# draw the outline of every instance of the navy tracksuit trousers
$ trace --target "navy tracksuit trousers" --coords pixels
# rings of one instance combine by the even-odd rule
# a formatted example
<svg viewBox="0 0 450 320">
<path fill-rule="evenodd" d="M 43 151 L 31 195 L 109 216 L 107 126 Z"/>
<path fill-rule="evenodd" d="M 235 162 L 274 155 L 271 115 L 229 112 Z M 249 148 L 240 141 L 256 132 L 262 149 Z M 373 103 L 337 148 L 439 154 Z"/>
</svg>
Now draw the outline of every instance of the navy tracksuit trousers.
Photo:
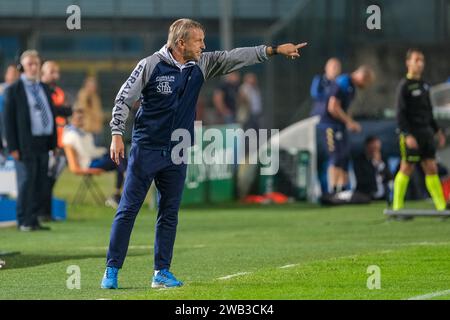
<svg viewBox="0 0 450 320">
<path fill-rule="evenodd" d="M 154 179 L 159 195 L 158 210 L 155 235 L 154 250 L 154 270 L 169 269 L 172 258 L 178 220 L 178 214 L 186 173 L 186 164 L 176 165 L 172 163 L 170 152 L 158 150 L 151 150 L 133 143 L 130 153 L 123 193 L 112 226 L 109 248 L 107 256 L 107 266 L 121 268 L 127 252 L 132 229 L 137 215 L 144 201 L 149 188 Z"/>
</svg>

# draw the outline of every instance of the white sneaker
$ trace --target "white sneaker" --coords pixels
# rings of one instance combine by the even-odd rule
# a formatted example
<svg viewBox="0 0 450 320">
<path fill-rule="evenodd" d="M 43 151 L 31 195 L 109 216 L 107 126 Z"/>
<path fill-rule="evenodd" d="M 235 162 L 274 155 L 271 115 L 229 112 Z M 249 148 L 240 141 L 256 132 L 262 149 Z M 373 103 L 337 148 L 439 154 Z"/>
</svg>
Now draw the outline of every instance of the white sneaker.
<svg viewBox="0 0 450 320">
<path fill-rule="evenodd" d="M 110 208 L 117 209 L 118 207 L 118 203 L 116 199 L 115 200 L 114 196 L 110 196 L 112 197 L 107 198 L 105 202 L 105 205 L 108 207 L 112 207 Z"/>
</svg>

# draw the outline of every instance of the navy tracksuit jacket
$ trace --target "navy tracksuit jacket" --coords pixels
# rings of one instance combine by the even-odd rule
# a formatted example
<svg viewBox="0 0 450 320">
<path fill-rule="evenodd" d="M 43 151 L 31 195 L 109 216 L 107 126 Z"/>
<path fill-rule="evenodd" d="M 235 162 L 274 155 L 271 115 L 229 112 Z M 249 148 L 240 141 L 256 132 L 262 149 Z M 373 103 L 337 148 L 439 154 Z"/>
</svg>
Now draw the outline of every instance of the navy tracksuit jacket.
<svg viewBox="0 0 450 320">
<path fill-rule="evenodd" d="M 141 104 L 136 116 L 132 136 L 132 143 L 124 188 L 118 209 L 113 222 L 106 266 L 121 268 L 125 258 L 133 225 L 151 184 L 154 179 L 158 192 L 159 198 L 154 247 L 154 270 L 169 269 L 172 257 L 178 219 L 178 212 L 183 190 L 186 172 L 186 164 L 174 164 L 171 159 L 171 151 L 174 145 L 171 139 L 172 132 L 177 129 L 185 129 L 189 131 L 193 140 L 193 133 L 196 103 L 203 82 L 212 77 L 226 74 L 246 66 L 267 60 L 266 47 L 262 46 L 204 53 L 198 62 L 191 61 L 181 65 L 173 58 L 166 46 L 154 54 L 140 61 L 117 95 L 110 125 L 113 134 L 123 134 L 129 110 L 140 97 Z"/>
</svg>

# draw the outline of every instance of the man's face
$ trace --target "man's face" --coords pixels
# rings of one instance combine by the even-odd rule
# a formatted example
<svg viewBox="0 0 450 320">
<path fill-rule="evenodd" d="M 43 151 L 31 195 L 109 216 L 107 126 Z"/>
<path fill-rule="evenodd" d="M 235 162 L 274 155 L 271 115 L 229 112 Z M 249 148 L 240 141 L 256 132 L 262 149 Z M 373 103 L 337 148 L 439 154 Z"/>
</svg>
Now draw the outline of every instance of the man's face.
<svg viewBox="0 0 450 320">
<path fill-rule="evenodd" d="M 53 63 L 47 65 L 45 63 L 42 69 L 42 78 L 43 82 L 48 83 L 55 83 L 59 81 L 60 77 L 60 71 L 59 66 Z"/>
<path fill-rule="evenodd" d="M 360 89 L 364 89 L 368 87 L 370 84 L 370 83 L 367 77 L 363 75 L 361 75 L 359 79 L 359 81 L 357 81 L 357 85 Z"/>
<path fill-rule="evenodd" d="M 9 66 L 6 71 L 5 76 L 5 81 L 7 84 L 11 84 L 12 83 L 18 79 L 20 74 L 19 73 L 19 72 L 15 67 L 11 66 Z"/>
<path fill-rule="evenodd" d="M 199 61 L 202 52 L 206 47 L 204 41 L 204 34 L 203 30 L 196 28 L 190 30 L 189 34 L 186 40 L 180 40 L 180 44 L 183 54 L 184 59 L 187 61 L 192 60 Z"/>
<path fill-rule="evenodd" d="M 72 117 L 72 125 L 78 128 L 79 128 L 83 127 L 84 121 L 84 117 L 83 113 L 79 112 L 75 112 Z"/>
<path fill-rule="evenodd" d="M 85 88 L 87 92 L 92 93 L 96 93 L 97 91 L 97 82 L 95 78 L 88 78 L 85 82 Z"/>
<path fill-rule="evenodd" d="M 375 157 L 376 154 L 381 152 L 381 141 L 377 139 L 375 140 L 374 140 L 366 146 L 366 150 L 368 155 L 372 158 Z"/>
<path fill-rule="evenodd" d="M 419 52 L 413 52 L 408 60 L 407 60 L 406 64 L 408 69 L 408 73 L 410 73 L 420 75 L 422 74 L 425 66 L 425 58 L 423 54 Z"/>
<path fill-rule="evenodd" d="M 252 73 L 247 73 L 249 74 L 246 74 L 244 78 L 244 82 L 252 86 L 257 86 L 257 79 L 256 75 Z"/>
<path fill-rule="evenodd" d="M 235 71 L 235 72 L 230 73 L 226 75 L 226 81 L 234 85 L 239 85 L 240 81 L 240 76 L 239 72 Z"/>
<path fill-rule="evenodd" d="M 21 62 L 22 65 L 24 70 L 24 73 L 27 78 L 37 80 L 39 77 L 39 73 L 41 65 L 40 59 L 34 56 L 26 56 Z"/>
<path fill-rule="evenodd" d="M 335 80 L 337 77 L 341 72 L 341 63 L 336 59 L 329 59 L 325 67 L 325 73 L 328 79 L 331 80 Z"/>
<path fill-rule="evenodd" d="M 358 88 L 363 89 L 370 87 L 372 85 L 373 81 L 372 77 L 369 74 L 362 71 L 357 71 L 354 79 L 354 83 Z"/>
</svg>

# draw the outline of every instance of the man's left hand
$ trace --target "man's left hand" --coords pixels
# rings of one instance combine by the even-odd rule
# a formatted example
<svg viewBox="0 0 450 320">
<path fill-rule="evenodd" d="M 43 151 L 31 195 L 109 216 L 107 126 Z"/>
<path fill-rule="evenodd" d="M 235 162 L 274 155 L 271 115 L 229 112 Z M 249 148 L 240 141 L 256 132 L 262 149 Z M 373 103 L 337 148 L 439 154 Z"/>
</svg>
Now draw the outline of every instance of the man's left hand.
<svg viewBox="0 0 450 320">
<path fill-rule="evenodd" d="M 279 45 L 277 48 L 277 52 L 282 55 L 286 56 L 288 58 L 295 59 L 299 57 L 300 57 L 300 49 L 306 46 L 307 46 L 307 42 L 299 44 L 294 44 L 290 43 Z"/>
</svg>

